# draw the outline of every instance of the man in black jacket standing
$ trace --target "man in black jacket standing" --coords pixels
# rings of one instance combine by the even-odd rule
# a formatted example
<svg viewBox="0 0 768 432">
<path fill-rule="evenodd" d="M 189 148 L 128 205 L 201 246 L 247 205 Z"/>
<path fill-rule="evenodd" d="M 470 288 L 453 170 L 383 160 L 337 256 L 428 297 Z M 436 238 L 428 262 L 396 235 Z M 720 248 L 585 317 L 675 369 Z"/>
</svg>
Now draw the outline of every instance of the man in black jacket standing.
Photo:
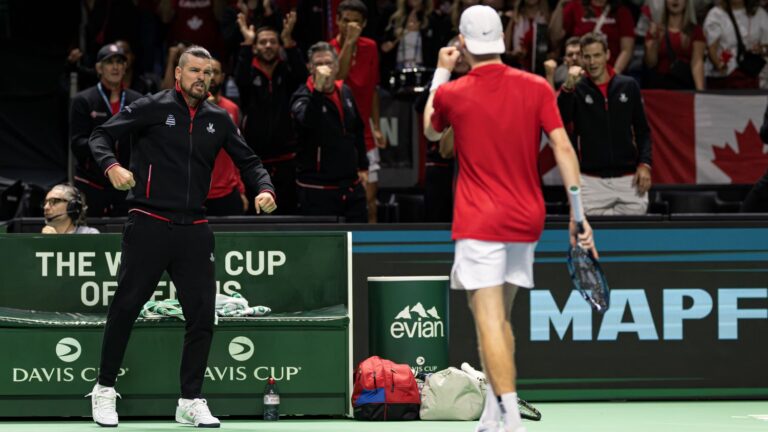
<svg viewBox="0 0 768 432">
<path fill-rule="evenodd" d="M 631 78 L 616 74 L 608 63 L 610 55 L 604 35 L 589 33 L 581 37 L 582 64 L 587 70 L 587 79 L 582 79 L 583 71 L 580 66 L 572 66 L 558 97 L 558 104 L 564 123 L 572 128 L 573 142 L 580 157 L 582 194 L 585 213 L 592 215 L 629 215 L 644 214 L 648 206 L 648 191 L 651 186 L 651 169 L 652 163 L 650 129 L 645 115 L 639 85 Z"/>
<path fill-rule="evenodd" d="M 292 114 L 298 130 L 297 180 L 300 210 L 304 215 L 332 215 L 344 217 L 347 222 L 364 223 L 368 221 L 365 188 L 368 172 L 368 162 L 363 134 L 364 126 L 350 89 L 340 80 L 336 80 L 339 66 L 338 56 L 332 46 L 325 42 L 318 42 L 309 48 L 308 57 L 312 75 L 294 94 L 291 103 Z"/>
<path fill-rule="evenodd" d="M 246 17 L 242 14 L 238 14 L 238 22 L 244 41 L 239 56 L 235 77 L 240 93 L 240 100 L 243 111 L 243 134 L 250 147 L 261 157 L 265 168 L 269 173 L 280 201 L 279 214 L 296 214 L 296 135 L 291 123 L 290 108 L 290 97 L 307 78 L 306 64 L 292 36 L 292 32 L 296 21 L 296 12 L 289 12 L 285 17 L 282 33 L 270 27 L 255 28 L 246 25 Z M 280 58 L 281 39 L 286 57 L 285 62 Z M 249 195 L 254 196 L 256 191 L 249 191 Z"/>
<path fill-rule="evenodd" d="M 80 92 L 73 98 L 70 119 L 71 148 L 76 160 L 76 173 L 74 178 L 76 186 L 88 199 L 88 217 L 123 216 L 127 215 L 126 192 L 113 189 L 94 159 L 88 144 L 89 138 L 94 129 L 104 123 L 124 108 L 143 96 L 132 90 L 123 88 L 122 83 L 126 72 L 127 55 L 118 44 L 107 44 L 98 51 L 96 67 L 100 80 L 96 85 Z M 118 137 L 119 139 L 115 144 L 115 152 L 119 161 L 127 164 L 130 156 L 130 144 L 127 137 Z"/>
<path fill-rule="evenodd" d="M 201 391 L 212 337 L 216 289 L 214 275 L 214 236 L 206 222 L 203 205 L 210 185 L 212 167 L 222 146 L 239 168 L 243 181 L 260 192 L 255 199 L 256 212 L 272 212 L 275 208 L 273 186 L 259 159 L 243 140 L 237 127 L 225 111 L 206 100 L 212 75 L 211 55 L 202 47 L 191 47 L 182 54 L 175 71 L 176 87 L 138 100 L 93 132 L 89 143 L 95 159 L 114 187 L 119 190 L 129 190 L 128 199 L 131 209 L 124 230 L 117 291 L 109 309 L 104 333 L 98 382 L 91 393 L 93 419 L 101 426 L 117 426 L 115 383 L 132 328 L 142 306 L 151 296 L 162 274 L 166 270 L 177 288 L 186 323 L 186 328 L 181 365 L 181 395 L 176 412 L 176 422 L 202 427 L 219 427 L 219 420 L 212 416 Z M 134 134 L 130 170 L 121 166 L 113 151 L 116 137 Z"/>
</svg>

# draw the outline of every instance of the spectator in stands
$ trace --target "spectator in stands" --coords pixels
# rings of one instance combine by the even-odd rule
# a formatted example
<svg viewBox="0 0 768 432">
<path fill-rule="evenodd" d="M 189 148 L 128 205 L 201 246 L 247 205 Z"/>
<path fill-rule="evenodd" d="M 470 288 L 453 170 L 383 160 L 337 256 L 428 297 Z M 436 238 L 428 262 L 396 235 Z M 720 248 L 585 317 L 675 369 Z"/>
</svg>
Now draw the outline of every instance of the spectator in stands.
<svg viewBox="0 0 768 432">
<path fill-rule="evenodd" d="M 243 38 L 238 17 L 241 14 L 245 16 L 245 20 L 252 25 L 256 29 L 267 27 L 274 29 L 279 33 L 281 31 L 283 22 L 281 15 L 273 0 L 239 0 L 231 2 L 224 10 L 221 27 L 222 35 L 227 47 L 227 52 L 237 52 L 243 42 Z"/>
<path fill-rule="evenodd" d="M 660 22 L 651 22 L 650 27 L 645 39 L 645 48 L 644 63 L 649 72 L 644 81 L 645 87 L 650 88 L 673 89 L 689 89 L 704 90 L 705 86 L 704 73 L 704 61 L 706 44 L 702 28 L 696 24 L 695 11 L 692 0 L 665 0 L 665 6 L 661 14 Z"/>
<path fill-rule="evenodd" d="M 366 153 L 363 132 L 363 122 L 351 90 L 343 81 L 338 80 L 339 60 L 335 50 L 329 43 L 319 42 L 310 48 L 308 55 L 311 74 L 305 85 L 301 86 L 293 96 L 291 104 L 293 117 L 299 133 L 297 183 L 299 190 L 299 202 L 301 213 L 305 215 L 332 215 L 346 218 L 347 222 L 365 223 L 368 219 L 364 185 L 367 180 L 368 159 Z"/>
<path fill-rule="evenodd" d="M 534 38 L 534 30 L 545 32 L 550 19 L 550 14 L 547 0 L 517 0 L 513 14 L 507 25 L 505 32 L 505 42 L 508 52 L 508 56 L 514 60 L 522 69 L 529 71 L 535 71 L 537 66 L 532 64 L 534 51 L 535 53 L 538 47 Z M 537 57 L 537 63 L 541 63 L 543 58 Z M 537 52 L 537 56 L 541 54 Z"/>
<path fill-rule="evenodd" d="M 544 62 L 545 73 L 545 77 L 552 87 L 557 91 L 562 85 L 562 83 L 566 81 L 570 67 L 575 66 L 581 66 L 581 52 L 580 39 L 577 37 L 570 37 L 565 44 L 565 54 L 563 58 L 563 62 L 559 66 L 555 59 L 550 59 Z"/>
<path fill-rule="evenodd" d="M 359 36 L 367 22 L 367 8 L 361 0 L 344 0 L 338 5 L 337 22 L 339 34 L 329 42 L 336 49 L 339 59 L 338 78 L 344 81 L 351 89 L 364 126 L 365 142 L 369 162 L 366 186 L 367 213 L 369 223 L 375 223 L 377 216 L 378 173 L 380 166 L 379 148 L 387 147 L 380 126 L 379 95 L 377 87 L 379 83 L 379 62 L 377 45 L 374 40 Z"/>
<path fill-rule="evenodd" d="M 249 209 L 249 200 L 245 193 L 245 186 L 241 180 L 239 172 L 231 158 L 224 149 L 220 149 L 216 158 L 211 176 L 211 183 L 205 204 L 207 215 L 216 216 L 242 215 Z M 212 73 L 209 100 L 225 110 L 229 115 L 235 125 L 240 125 L 240 110 L 236 104 L 222 95 L 222 88 L 225 82 L 226 76 L 223 71 L 221 62 L 216 59 L 211 59 Z"/>
<path fill-rule="evenodd" d="M 619 5 L 617 0 L 559 0 L 551 18 L 549 29 L 552 47 L 558 47 L 565 38 L 572 36 L 581 36 L 591 32 L 601 33 L 606 37 L 611 57 L 611 64 L 618 75 L 625 71 L 632 57 L 635 43 L 634 20 L 630 11 L 627 7 Z"/>
<path fill-rule="evenodd" d="M 743 42 L 745 49 L 744 55 L 753 62 L 765 56 L 768 51 L 768 13 L 759 6 L 757 0 L 722 0 L 721 5 L 713 7 L 708 14 L 704 22 L 704 32 L 706 36 L 710 63 L 707 64 L 707 89 L 741 89 L 758 88 L 760 68 L 753 69 L 738 62 L 739 53 L 738 44 L 739 36 Z M 734 23 L 738 23 L 738 35 Z M 755 57 L 748 57 L 751 52 Z"/>
<path fill-rule="evenodd" d="M 123 87 L 132 89 L 142 95 L 153 94 L 160 90 L 160 78 L 153 73 L 135 74 L 135 56 L 129 43 L 124 40 L 119 40 L 114 43 L 121 48 L 125 54 L 126 58 L 126 65 L 125 74 L 122 83 Z"/>
<path fill-rule="evenodd" d="M 130 89 L 125 89 L 122 84 L 125 75 L 127 58 L 122 48 L 115 44 L 109 44 L 101 48 L 97 55 L 96 70 L 100 80 L 96 85 L 79 93 L 73 98 L 70 119 L 71 148 L 76 160 L 75 185 L 89 197 L 88 215 L 93 217 L 116 216 L 123 216 L 127 214 L 127 207 L 125 203 L 126 193 L 112 188 L 94 159 L 88 144 L 89 137 L 94 129 L 104 123 L 142 95 Z M 128 163 L 130 156 L 130 137 L 120 137 L 116 146 L 116 154 L 121 163 Z"/>
<path fill-rule="evenodd" d="M 634 79 L 616 74 L 609 65 L 610 53 L 604 35 L 591 33 L 581 37 L 582 62 L 587 72 L 586 79 L 582 78 L 583 70 L 578 66 L 572 66 L 558 97 L 558 104 L 565 124 L 572 126 L 573 133 L 578 139 L 574 142 L 580 157 L 582 194 L 585 213 L 593 215 L 616 215 L 645 214 L 648 204 L 648 191 L 651 186 L 651 144 L 650 131 L 644 111 L 639 87 Z"/>
<path fill-rule="evenodd" d="M 293 94 L 306 79 L 307 75 L 306 65 L 296 43 L 291 36 L 296 20 L 296 12 L 290 12 L 286 16 L 281 35 L 272 27 L 262 27 L 255 30 L 253 25 L 247 26 L 245 15 L 239 14 L 238 21 L 244 41 L 241 48 L 235 75 L 245 116 L 243 123 L 243 133 L 247 142 L 262 159 L 265 169 L 269 172 L 280 201 L 279 214 L 296 214 L 296 134 L 291 123 L 290 101 Z M 281 59 L 281 39 L 285 54 L 285 61 Z M 249 196 L 254 196 L 259 191 L 248 191 Z"/>
<path fill-rule="evenodd" d="M 84 195 L 76 188 L 68 184 L 59 184 L 51 189 L 47 194 L 44 201 L 43 211 L 46 224 L 41 231 L 44 234 L 98 234 L 99 230 L 86 226 L 86 215 L 87 207 Z"/>
<path fill-rule="evenodd" d="M 431 67 L 437 62 L 437 53 L 446 41 L 441 27 L 440 20 L 433 12 L 433 0 L 398 0 L 396 10 L 390 17 L 380 44 L 382 55 L 382 70 L 387 71 L 386 77 L 392 72 L 407 68 L 422 67 L 426 65 Z"/>
<path fill-rule="evenodd" d="M 192 44 L 204 47 L 215 55 L 223 56 L 223 40 L 220 33 L 219 26 L 228 0 L 192 1 L 170 0 L 161 0 L 158 9 L 162 21 L 168 25 L 168 41 L 172 44 L 183 42 L 188 45 Z"/>
<path fill-rule="evenodd" d="M 273 0 L 237 0 L 237 6 L 239 10 L 238 15 L 243 14 L 248 22 L 252 24 L 254 28 L 267 27 L 271 27 L 279 31 L 281 30 L 284 20 L 278 8 Z M 295 24 L 295 18 L 293 24 Z"/>
</svg>

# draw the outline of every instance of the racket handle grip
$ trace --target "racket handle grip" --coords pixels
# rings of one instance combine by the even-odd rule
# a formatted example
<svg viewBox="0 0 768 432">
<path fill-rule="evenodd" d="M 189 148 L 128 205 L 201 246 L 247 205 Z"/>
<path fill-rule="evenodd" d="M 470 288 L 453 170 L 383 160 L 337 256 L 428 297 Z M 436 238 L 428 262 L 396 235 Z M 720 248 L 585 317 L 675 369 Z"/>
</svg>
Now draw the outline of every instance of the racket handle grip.
<svg viewBox="0 0 768 432">
<path fill-rule="evenodd" d="M 580 190 L 579 186 L 571 186 L 568 190 L 568 194 L 570 199 L 570 203 L 572 210 L 574 219 L 580 227 L 579 232 L 583 231 L 583 227 L 580 226 L 584 220 L 583 206 L 582 204 Z"/>
</svg>

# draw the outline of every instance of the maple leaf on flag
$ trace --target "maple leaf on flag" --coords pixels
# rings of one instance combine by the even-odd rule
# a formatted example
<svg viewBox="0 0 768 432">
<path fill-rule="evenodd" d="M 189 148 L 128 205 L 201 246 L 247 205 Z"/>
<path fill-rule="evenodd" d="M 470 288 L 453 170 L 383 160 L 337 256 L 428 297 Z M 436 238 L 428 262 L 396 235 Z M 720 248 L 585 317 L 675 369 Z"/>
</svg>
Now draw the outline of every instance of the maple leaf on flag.
<svg viewBox="0 0 768 432">
<path fill-rule="evenodd" d="M 756 182 L 761 176 L 768 165 L 768 153 L 763 152 L 763 144 L 756 128 L 751 119 L 742 133 L 735 131 L 738 148 L 738 152 L 734 152 L 727 142 L 724 148 L 713 146 L 715 157 L 712 162 L 726 174 L 729 176 L 733 184 L 751 184 Z"/>
</svg>

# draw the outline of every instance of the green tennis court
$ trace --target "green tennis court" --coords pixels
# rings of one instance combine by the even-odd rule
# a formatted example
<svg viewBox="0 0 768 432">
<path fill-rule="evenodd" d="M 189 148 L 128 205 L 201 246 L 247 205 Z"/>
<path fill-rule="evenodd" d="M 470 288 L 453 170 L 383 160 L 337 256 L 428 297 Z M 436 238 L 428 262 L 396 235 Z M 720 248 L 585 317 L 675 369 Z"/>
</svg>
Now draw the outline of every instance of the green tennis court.
<svg viewBox="0 0 768 432">
<path fill-rule="evenodd" d="M 768 431 L 768 401 L 728 402 L 623 402 L 601 403 L 546 403 L 536 404 L 543 414 L 542 422 L 525 422 L 529 432 L 727 432 Z M 284 432 L 382 432 L 386 431 L 409 432 L 473 432 L 475 422 L 395 422 L 381 423 L 359 422 L 351 420 L 301 420 L 287 419 L 276 422 L 222 418 L 222 430 Z M 0 422 L 0 430 L 18 432 L 78 432 L 86 430 L 105 430 L 90 422 L 79 419 L 49 421 L 12 421 Z M 118 430 L 144 432 L 182 430 L 190 428 L 175 423 L 170 418 L 157 420 L 122 420 Z"/>
</svg>

